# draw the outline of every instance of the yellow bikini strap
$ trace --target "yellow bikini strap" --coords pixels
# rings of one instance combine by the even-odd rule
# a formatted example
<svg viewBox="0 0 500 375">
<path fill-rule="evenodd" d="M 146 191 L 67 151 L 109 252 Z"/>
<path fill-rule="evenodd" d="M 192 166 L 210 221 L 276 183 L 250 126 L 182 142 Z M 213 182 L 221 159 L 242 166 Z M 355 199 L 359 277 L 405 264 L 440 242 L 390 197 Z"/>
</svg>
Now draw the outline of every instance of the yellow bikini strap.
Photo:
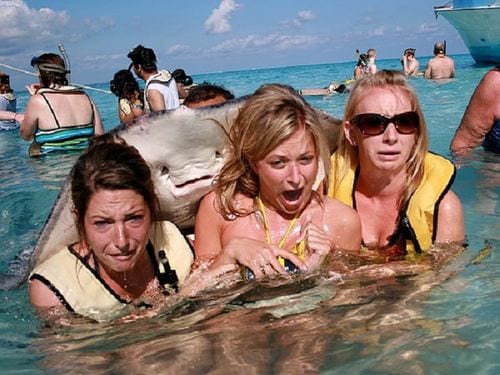
<svg viewBox="0 0 500 375">
<path fill-rule="evenodd" d="M 267 244 L 272 244 L 272 240 L 270 230 L 269 224 L 267 218 L 265 207 L 259 194 L 256 199 L 257 199 L 258 208 L 261 212 L 263 219 L 266 237 Z M 278 245 L 279 248 L 282 248 L 286 241 L 288 236 L 293 228 L 298 218 L 299 214 L 298 212 L 291 221 L 285 233 L 279 242 Z"/>
</svg>

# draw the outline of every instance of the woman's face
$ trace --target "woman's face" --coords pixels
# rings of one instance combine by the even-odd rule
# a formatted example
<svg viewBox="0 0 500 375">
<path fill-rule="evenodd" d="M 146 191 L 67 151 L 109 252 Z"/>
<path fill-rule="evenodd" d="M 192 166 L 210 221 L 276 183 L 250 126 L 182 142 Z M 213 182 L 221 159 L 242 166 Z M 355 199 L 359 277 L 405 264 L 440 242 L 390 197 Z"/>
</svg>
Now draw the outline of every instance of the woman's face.
<svg viewBox="0 0 500 375">
<path fill-rule="evenodd" d="M 100 264 L 108 270 L 116 272 L 124 272 L 133 268 L 145 253 L 145 248 L 149 238 L 149 230 L 151 221 L 149 208 L 141 195 L 132 190 L 98 190 L 90 199 L 84 219 L 84 224 L 88 247 L 95 253 Z"/>
<path fill-rule="evenodd" d="M 418 132 L 407 134 L 402 134 L 397 131 L 394 122 L 389 123 L 387 127 L 383 133 L 378 135 L 364 135 L 356 125 L 346 120 L 344 127 L 346 136 L 351 144 L 358 148 L 358 152 L 360 164 L 362 166 L 379 170 L 398 171 L 403 170 L 413 151 L 417 138 Z M 398 89 L 370 88 L 364 92 L 363 98 L 358 105 L 354 112 L 354 116 L 367 113 L 379 114 L 391 118 L 396 115 L 413 110 L 410 101 L 404 93 Z"/>
<path fill-rule="evenodd" d="M 303 127 L 294 132 L 292 136 L 269 153 L 261 160 L 253 164 L 253 168 L 258 176 L 260 189 L 260 194 L 264 202 L 280 213 L 287 215 L 292 215 L 303 210 L 308 203 L 311 195 L 312 187 L 316 177 L 318 169 L 318 157 L 312 136 L 308 134 Z"/>
</svg>

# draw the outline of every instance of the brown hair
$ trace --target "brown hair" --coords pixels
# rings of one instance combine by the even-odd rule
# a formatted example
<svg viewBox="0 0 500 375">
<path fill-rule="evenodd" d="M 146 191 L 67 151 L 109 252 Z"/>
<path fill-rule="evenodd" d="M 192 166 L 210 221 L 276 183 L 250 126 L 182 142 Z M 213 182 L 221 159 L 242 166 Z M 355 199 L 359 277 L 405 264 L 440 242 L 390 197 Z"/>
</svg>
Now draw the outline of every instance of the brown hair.
<svg viewBox="0 0 500 375">
<path fill-rule="evenodd" d="M 151 177 L 150 169 L 135 147 L 126 144 L 121 138 L 107 133 L 93 139 L 87 150 L 79 157 L 71 172 L 71 192 L 77 224 L 78 231 L 81 239 L 85 240 L 84 217 L 90 200 L 93 194 L 101 189 L 114 190 L 130 189 L 141 195 L 144 199 L 149 208 L 152 221 L 159 219 L 159 204 Z"/>
<path fill-rule="evenodd" d="M 58 54 L 50 53 L 46 53 L 32 60 L 32 65 L 37 67 L 40 75 L 40 81 L 43 88 L 57 85 L 62 86 L 68 85 L 68 81 L 66 76 L 68 72 L 66 68 L 64 60 Z"/>
<path fill-rule="evenodd" d="M 242 107 L 230 131 L 231 148 L 229 152 L 228 158 L 219 175 L 216 188 L 218 203 L 223 215 L 227 217 L 246 215 L 250 212 L 235 207 L 235 197 L 238 192 L 254 199 L 259 193 L 258 177 L 251 167 L 251 163 L 261 160 L 270 152 L 292 136 L 295 131 L 303 127 L 312 138 L 319 161 L 325 163 L 325 171 L 328 171 L 329 153 L 327 142 L 316 111 L 290 86 L 278 84 L 267 84 L 260 87 L 246 102 Z"/>
<path fill-rule="evenodd" d="M 411 110 L 416 112 L 419 116 L 419 122 L 414 149 L 407 163 L 406 171 L 407 173 L 407 184 L 399 203 L 400 208 L 405 208 L 410 198 L 422 179 L 424 166 L 424 159 L 428 149 L 428 138 L 424 116 L 416 93 L 409 83 L 405 76 L 401 72 L 386 70 L 381 70 L 375 74 L 356 81 L 351 90 L 350 95 L 345 110 L 343 122 L 349 121 L 357 114 L 356 111 L 361 101 L 366 98 L 366 93 L 369 89 L 376 88 L 380 88 L 392 91 L 397 95 L 402 95 L 407 97 L 411 104 Z M 359 163 L 358 154 L 358 150 L 348 142 L 344 130 L 344 126 L 342 126 L 337 153 L 344 158 L 345 162 L 343 170 L 335 169 L 336 179 L 337 185 L 345 176 L 350 165 Z"/>
</svg>

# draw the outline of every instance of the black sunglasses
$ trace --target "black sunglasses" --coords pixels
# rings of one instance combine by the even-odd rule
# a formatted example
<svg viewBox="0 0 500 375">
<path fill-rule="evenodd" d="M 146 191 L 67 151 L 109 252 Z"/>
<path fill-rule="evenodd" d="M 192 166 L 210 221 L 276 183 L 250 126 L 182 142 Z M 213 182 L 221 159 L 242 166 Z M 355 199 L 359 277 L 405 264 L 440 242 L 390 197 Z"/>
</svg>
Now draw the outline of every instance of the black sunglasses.
<svg viewBox="0 0 500 375">
<path fill-rule="evenodd" d="M 419 115 L 413 111 L 406 112 L 401 113 L 390 118 L 383 115 L 371 113 L 366 113 L 360 114 L 352 118 L 350 122 L 357 126 L 363 134 L 371 136 L 383 134 L 390 123 L 394 124 L 397 131 L 401 134 L 411 134 L 417 131 L 419 123 Z"/>
</svg>

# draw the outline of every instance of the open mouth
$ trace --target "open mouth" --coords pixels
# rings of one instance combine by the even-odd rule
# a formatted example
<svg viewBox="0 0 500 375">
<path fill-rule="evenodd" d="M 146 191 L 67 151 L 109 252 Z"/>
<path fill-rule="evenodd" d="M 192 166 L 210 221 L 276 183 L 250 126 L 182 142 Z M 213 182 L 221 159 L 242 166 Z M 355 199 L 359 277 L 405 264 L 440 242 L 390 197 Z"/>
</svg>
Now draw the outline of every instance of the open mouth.
<svg viewBox="0 0 500 375">
<path fill-rule="evenodd" d="M 301 197 L 303 190 L 303 188 L 300 189 L 287 191 L 283 192 L 283 194 L 284 198 L 288 201 L 296 201 Z"/>
<path fill-rule="evenodd" d="M 202 181 L 210 180 L 214 179 L 212 175 L 207 175 L 199 178 L 188 180 L 185 182 L 174 186 L 178 189 L 180 189 L 192 184 L 195 184 Z"/>
</svg>

